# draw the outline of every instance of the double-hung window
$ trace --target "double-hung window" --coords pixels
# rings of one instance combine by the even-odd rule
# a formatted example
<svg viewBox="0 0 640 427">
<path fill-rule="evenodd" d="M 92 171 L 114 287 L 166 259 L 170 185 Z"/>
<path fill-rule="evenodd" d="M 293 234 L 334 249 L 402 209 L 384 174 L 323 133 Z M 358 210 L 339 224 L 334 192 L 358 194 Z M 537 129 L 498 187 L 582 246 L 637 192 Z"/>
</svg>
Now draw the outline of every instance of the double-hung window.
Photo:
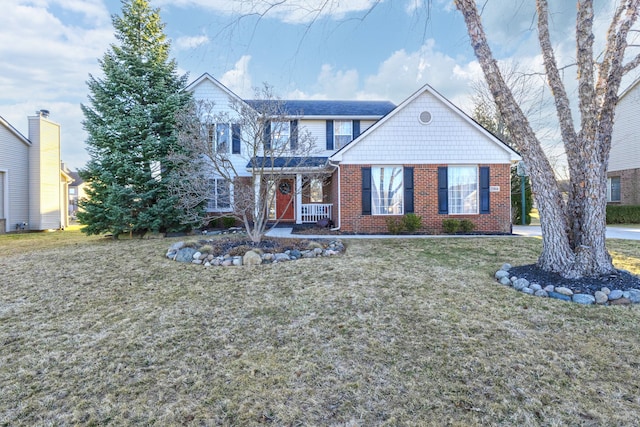
<svg viewBox="0 0 640 427">
<path fill-rule="evenodd" d="M 207 210 L 211 212 L 226 211 L 231 210 L 231 186 L 229 181 L 221 178 L 210 179 L 211 197 L 208 201 L 207 206 Z"/>
<path fill-rule="evenodd" d="M 225 153 L 229 152 L 230 143 L 231 143 L 230 129 L 230 125 L 226 123 L 217 123 L 216 126 L 216 151 L 220 153 Z"/>
<path fill-rule="evenodd" d="M 620 176 L 617 177 L 611 177 L 607 179 L 607 202 L 621 202 L 621 193 Z"/>
<path fill-rule="evenodd" d="M 271 149 L 276 150 L 283 149 L 287 147 L 291 137 L 291 125 L 289 121 L 272 121 L 270 125 L 271 125 Z"/>
<path fill-rule="evenodd" d="M 337 150 L 341 148 L 350 142 L 353 138 L 353 124 L 352 120 L 334 120 L 333 124 L 334 136 L 334 149 Z"/>
<path fill-rule="evenodd" d="M 373 166 L 371 170 L 371 213 L 374 215 L 400 215 L 404 213 L 403 168 L 400 166 Z"/>
<path fill-rule="evenodd" d="M 447 171 L 448 193 L 448 202 L 449 214 L 478 214 L 478 170 L 476 166 L 449 166 Z"/>
</svg>

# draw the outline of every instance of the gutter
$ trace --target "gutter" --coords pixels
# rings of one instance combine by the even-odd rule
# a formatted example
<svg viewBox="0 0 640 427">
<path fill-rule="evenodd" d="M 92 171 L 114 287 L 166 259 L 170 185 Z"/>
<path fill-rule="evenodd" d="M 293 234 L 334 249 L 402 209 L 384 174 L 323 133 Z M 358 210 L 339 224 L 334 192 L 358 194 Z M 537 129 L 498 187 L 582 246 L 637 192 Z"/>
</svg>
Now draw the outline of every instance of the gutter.
<svg viewBox="0 0 640 427">
<path fill-rule="evenodd" d="M 340 204 L 341 198 L 341 178 L 339 165 L 332 163 L 330 159 L 328 162 L 330 166 L 334 167 L 338 172 L 338 197 L 337 204 L 338 210 L 337 208 L 338 213 L 337 217 L 338 221 L 337 227 L 332 228 L 331 231 L 336 231 L 340 230 L 341 226 L 341 208 Z"/>
</svg>

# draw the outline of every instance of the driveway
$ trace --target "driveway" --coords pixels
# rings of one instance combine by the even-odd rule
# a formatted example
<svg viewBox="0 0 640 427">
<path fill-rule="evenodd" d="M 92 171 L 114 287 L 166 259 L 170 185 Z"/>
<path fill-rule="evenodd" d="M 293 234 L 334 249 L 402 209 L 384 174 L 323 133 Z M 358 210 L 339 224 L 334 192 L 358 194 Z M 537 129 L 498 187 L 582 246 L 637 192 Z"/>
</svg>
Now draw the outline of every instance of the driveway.
<svg viewBox="0 0 640 427">
<path fill-rule="evenodd" d="M 617 239 L 640 240 L 640 227 L 610 226 L 608 226 L 606 232 L 607 238 Z M 531 226 L 513 225 L 513 234 L 525 236 L 541 236 L 541 227 L 532 225 Z"/>
</svg>

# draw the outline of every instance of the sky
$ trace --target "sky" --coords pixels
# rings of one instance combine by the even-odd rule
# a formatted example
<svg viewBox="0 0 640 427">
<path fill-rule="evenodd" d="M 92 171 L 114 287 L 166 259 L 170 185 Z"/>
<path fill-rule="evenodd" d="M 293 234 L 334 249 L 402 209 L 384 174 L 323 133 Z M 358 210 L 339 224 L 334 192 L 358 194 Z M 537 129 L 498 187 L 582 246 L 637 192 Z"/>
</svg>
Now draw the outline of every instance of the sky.
<svg viewBox="0 0 640 427">
<path fill-rule="evenodd" d="M 188 74 L 190 83 L 206 71 L 242 97 L 251 98 L 255 89 L 267 82 L 282 99 L 362 99 L 389 100 L 398 104 L 427 83 L 468 113 L 472 113 L 474 89 L 482 78 L 481 71 L 471 48 L 463 19 L 450 0 L 286 0 L 282 2 L 259 0 L 151 0 L 152 7 L 158 8 L 172 46 L 171 57 L 177 60 L 180 74 Z M 99 61 L 115 41 L 111 17 L 121 13 L 121 2 L 117 0 L 0 0 L 0 115 L 27 137 L 27 116 L 41 109 L 50 110 L 50 119 L 61 125 L 62 159 L 71 169 L 82 168 L 88 159 L 80 105 L 88 102 L 88 75 L 101 76 Z M 533 76 L 532 86 L 544 83 L 541 58 L 534 26 L 536 18 L 533 0 L 484 0 L 482 13 L 484 26 L 496 58 Z M 552 38 L 560 66 L 574 62 L 575 1 L 551 0 Z M 614 0 L 598 0 L 596 4 L 596 46 L 601 46 Z M 543 132 L 551 145 L 558 140 L 551 114 L 545 114 Z M 571 96 L 575 95 L 575 71 L 568 67 L 565 76 Z M 632 83 L 630 76 L 622 86 Z"/>
</svg>

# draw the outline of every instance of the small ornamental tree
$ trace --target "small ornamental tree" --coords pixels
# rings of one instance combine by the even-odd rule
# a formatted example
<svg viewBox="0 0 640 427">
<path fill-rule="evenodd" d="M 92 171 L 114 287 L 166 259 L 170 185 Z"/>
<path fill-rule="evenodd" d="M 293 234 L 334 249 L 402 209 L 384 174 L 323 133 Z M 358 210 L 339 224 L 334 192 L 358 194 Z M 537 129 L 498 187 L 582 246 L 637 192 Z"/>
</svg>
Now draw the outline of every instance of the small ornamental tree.
<svg viewBox="0 0 640 427">
<path fill-rule="evenodd" d="M 90 76 L 87 83 L 90 91 L 89 104 L 81 106 L 85 117 L 83 124 L 88 134 L 87 144 L 90 160 L 80 174 L 88 185 L 86 199 L 80 202 L 79 220 L 84 226 L 82 230 L 88 234 L 112 233 L 115 239 L 121 233 L 126 232 L 142 236 L 148 231 L 161 232 L 175 231 L 189 226 L 182 219 L 174 198 L 170 196 L 167 185 L 174 168 L 167 155 L 179 149 L 175 126 L 176 113 L 188 103 L 191 93 L 185 92 L 186 76 L 178 76 L 176 61 L 169 59 L 170 44 L 163 31 L 158 9 L 151 9 L 147 0 L 123 0 L 121 16 L 113 16 L 113 22 L 117 43 L 113 44 L 100 62 L 104 77 Z"/>
<path fill-rule="evenodd" d="M 178 132 L 181 148 L 173 157 L 175 162 L 182 165 L 171 184 L 171 193 L 178 198 L 181 211 L 185 214 L 185 220 L 205 226 L 213 220 L 222 217 L 232 217 L 242 223 L 250 239 L 255 243 L 260 242 L 264 234 L 282 219 L 275 214 L 275 193 L 282 190 L 281 183 L 295 178 L 291 171 L 297 168 L 304 169 L 305 180 L 326 178 L 328 172 L 312 156 L 316 150 L 315 141 L 308 130 L 298 126 L 295 112 L 285 111 L 285 105 L 273 95 L 271 88 L 266 86 L 256 92 L 256 100 L 246 102 L 237 100 L 230 101 L 228 112 L 221 112 L 219 107 L 208 101 L 194 101 L 178 117 Z M 295 183 L 286 187 L 291 197 L 291 204 L 298 192 Z M 226 143 L 221 144 L 219 137 L 221 123 L 223 133 L 227 133 Z M 208 203 L 212 204 L 214 209 L 204 212 L 202 206 Z"/>
</svg>

